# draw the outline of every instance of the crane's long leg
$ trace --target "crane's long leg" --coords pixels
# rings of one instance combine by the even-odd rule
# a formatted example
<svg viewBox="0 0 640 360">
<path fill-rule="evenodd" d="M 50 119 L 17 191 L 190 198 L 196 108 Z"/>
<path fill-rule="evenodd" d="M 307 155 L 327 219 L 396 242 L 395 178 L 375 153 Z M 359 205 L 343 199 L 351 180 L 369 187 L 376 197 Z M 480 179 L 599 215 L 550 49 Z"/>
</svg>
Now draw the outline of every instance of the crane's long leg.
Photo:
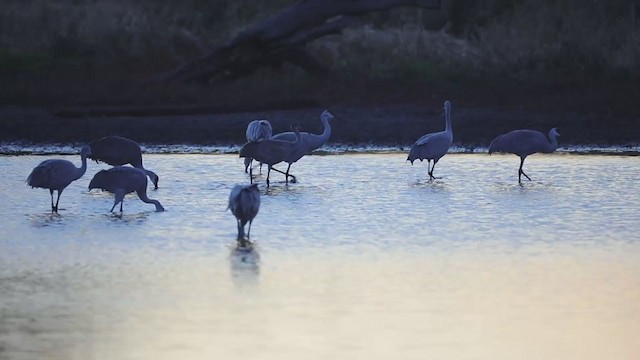
<svg viewBox="0 0 640 360">
<path fill-rule="evenodd" d="M 249 167 L 250 183 L 251 184 L 253 184 L 253 178 L 252 167 Z"/>
<path fill-rule="evenodd" d="M 58 206 L 62 190 L 58 190 L 57 195 L 57 197 L 55 207 L 55 212 L 58 212 Z"/>
<path fill-rule="evenodd" d="M 266 184 L 267 182 L 267 187 L 269 187 L 270 183 L 269 176 L 270 178 L 270 172 L 272 169 L 272 168 L 269 164 L 267 175 Z"/>
<path fill-rule="evenodd" d="M 285 178 L 285 184 L 288 184 L 289 173 L 291 165 L 291 163 L 289 163 L 286 171 Z"/>
<path fill-rule="evenodd" d="M 291 181 L 293 183 L 297 182 L 296 177 L 294 175 L 288 174 L 275 168 L 272 168 L 272 170 L 288 176 L 292 178 Z"/>
<path fill-rule="evenodd" d="M 110 211 L 112 213 L 118 203 L 120 203 L 120 212 L 122 212 L 122 203 L 125 195 L 123 191 L 118 191 L 114 193 L 115 198 L 114 203 Z"/>
<path fill-rule="evenodd" d="M 523 168 L 523 164 L 525 159 L 523 156 L 521 159 L 519 170 L 519 183 L 521 183 L 521 175 L 524 175 L 530 182 L 531 180 L 531 178 L 525 173 L 524 172 L 522 168 Z"/>
<path fill-rule="evenodd" d="M 249 221 L 249 222 L 247 234 L 247 238 L 250 238 L 250 233 L 252 222 L 252 220 Z"/>
<path fill-rule="evenodd" d="M 237 220 L 238 240 L 241 240 L 244 236 L 244 228 L 241 224 L 241 222 L 238 218 Z"/>
<path fill-rule="evenodd" d="M 53 194 L 54 190 L 52 189 L 50 189 L 51 203 L 51 210 L 52 212 L 56 212 L 56 210 L 53 199 Z"/>
<path fill-rule="evenodd" d="M 431 168 L 429 175 L 430 175 L 430 179 L 436 179 L 436 178 L 433 174 L 434 169 L 437 162 L 435 159 L 433 165 Z"/>
</svg>

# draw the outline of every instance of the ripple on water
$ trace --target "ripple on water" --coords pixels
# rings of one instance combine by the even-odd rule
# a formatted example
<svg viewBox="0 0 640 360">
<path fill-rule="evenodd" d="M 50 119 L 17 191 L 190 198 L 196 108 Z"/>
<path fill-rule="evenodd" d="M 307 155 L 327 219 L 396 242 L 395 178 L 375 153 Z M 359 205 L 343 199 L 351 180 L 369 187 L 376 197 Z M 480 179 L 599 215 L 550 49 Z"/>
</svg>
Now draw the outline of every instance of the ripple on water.
<svg viewBox="0 0 640 360">
<path fill-rule="evenodd" d="M 230 190 L 236 183 L 249 183 L 238 155 L 149 154 L 144 163 L 160 175 L 160 189 L 147 191 L 168 210 L 159 214 L 132 194 L 125 199 L 124 213 L 110 213 L 114 195 L 87 189 L 91 177 L 105 165 L 91 163 L 86 175 L 63 192 L 60 214 L 50 214 L 48 191 L 26 187 L 23 180 L 40 156 L 0 157 L 8 191 L 0 191 L 0 294 L 0 343 L 10 358 L 56 357 L 67 358 L 85 354 L 107 354 L 115 358 L 232 358 L 236 357 L 335 358 L 501 358 L 571 358 L 623 358 L 640 353 L 635 336 L 640 330 L 639 322 L 630 314 L 640 313 L 640 278 L 638 233 L 640 164 L 633 156 L 532 155 L 524 166 L 533 180 L 517 184 L 517 157 L 450 153 L 439 162 L 435 172 L 441 179 L 427 181 L 426 164 L 409 165 L 403 153 L 307 156 L 291 167 L 299 182 L 285 186 L 282 174 L 273 174 L 273 185 L 267 189 L 264 175 L 257 177 L 262 207 L 251 228 L 253 251 L 236 249 L 236 221 L 226 209 Z M 60 156 L 76 161 L 78 155 Z"/>
</svg>

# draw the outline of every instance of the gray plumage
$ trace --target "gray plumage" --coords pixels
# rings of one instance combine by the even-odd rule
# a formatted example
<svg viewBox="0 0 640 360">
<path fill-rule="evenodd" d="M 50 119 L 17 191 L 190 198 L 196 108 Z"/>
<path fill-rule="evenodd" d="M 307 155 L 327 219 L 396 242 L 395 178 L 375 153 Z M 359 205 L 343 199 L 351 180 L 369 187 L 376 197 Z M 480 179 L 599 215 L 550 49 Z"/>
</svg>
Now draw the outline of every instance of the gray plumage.
<svg viewBox="0 0 640 360">
<path fill-rule="evenodd" d="M 120 203 L 120 212 L 123 212 L 123 200 L 126 194 L 136 192 L 141 201 L 147 203 L 154 204 L 158 212 L 165 210 L 158 200 L 150 199 L 146 195 L 147 183 L 147 175 L 142 169 L 126 166 L 117 166 L 110 169 L 100 171 L 94 175 L 89 185 L 89 190 L 97 188 L 103 190 L 113 193 L 115 196 L 114 204 L 110 211 L 112 212 L 118 203 Z"/>
<path fill-rule="evenodd" d="M 245 247 L 249 244 L 250 232 L 252 221 L 258 213 L 260 206 L 260 194 L 256 184 L 250 185 L 236 185 L 231 191 L 229 199 L 228 207 L 237 220 L 238 240 L 240 247 Z M 244 227 L 249 224 L 247 234 L 245 239 Z"/>
<path fill-rule="evenodd" d="M 299 151 L 302 153 L 301 157 L 310 153 L 326 144 L 331 135 L 331 126 L 329 121 L 334 118 L 333 114 L 327 110 L 326 110 L 321 113 L 320 118 L 323 125 L 323 132 L 320 134 L 314 134 L 306 132 L 301 132 L 302 140 L 302 146 Z M 271 139 L 278 140 L 288 141 L 292 142 L 296 140 L 296 133 L 291 131 L 277 134 L 272 136 Z"/>
<path fill-rule="evenodd" d="M 297 126 L 295 129 L 296 139 L 294 142 L 282 140 L 277 140 L 273 138 L 259 141 L 246 143 L 240 150 L 239 156 L 244 158 L 249 157 L 259 161 L 268 165 L 267 181 L 267 187 L 270 183 L 270 173 L 274 165 L 282 162 L 286 162 L 290 165 L 299 159 L 299 154 L 303 145 L 302 136 Z M 289 167 L 285 175 L 285 182 L 288 183 L 288 173 Z M 252 182 L 253 177 L 250 170 L 250 177 Z"/>
<path fill-rule="evenodd" d="M 88 144 L 91 149 L 91 154 L 90 158 L 97 162 L 101 161 L 112 166 L 119 166 L 129 164 L 136 168 L 143 170 L 152 181 L 156 190 L 158 187 L 159 176 L 153 172 L 143 167 L 142 151 L 139 145 L 134 140 L 119 136 L 107 136 L 93 141 Z"/>
<path fill-rule="evenodd" d="M 440 132 L 427 134 L 419 138 L 414 144 L 410 150 L 407 160 L 411 162 L 412 166 L 415 160 L 423 161 L 424 159 L 428 160 L 428 173 L 431 179 L 435 179 L 433 171 L 438 161 L 445 155 L 452 144 L 453 136 L 451 121 L 451 103 L 448 99 L 444 104 L 445 130 Z M 431 168 L 430 163 L 433 159 L 433 165 Z"/>
<path fill-rule="evenodd" d="M 329 110 L 325 110 L 320 114 L 320 119 L 323 125 L 323 132 L 320 134 L 314 134 L 306 132 L 300 132 L 301 136 L 301 145 L 292 156 L 294 160 L 289 163 L 286 174 L 288 174 L 292 163 L 297 161 L 305 155 L 311 154 L 315 150 L 326 144 L 331 135 L 331 128 L 330 121 L 335 117 Z M 271 139 L 276 140 L 289 141 L 291 142 L 296 141 L 296 136 L 295 132 L 284 132 L 272 136 Z M 287 175 L 287 177 L 291 176 L 295 182 L 295 178 L 293 175 Z M 281 172 L 280 170 L 274 169 L 276 171 Z"/>
<path fill-rule="evenodd" d="M 83 146 L 80 151 L 82 166 L 77 168 L 71 161 L 60 159 L 51 159 L 43 161 L 37 166 L 32 171 L 26 180 L 27 184 L 33 188 L 42 188 L 49 189 L 51 200 L 51 208 L 52 212 L 58 212 L 58 206 L 61 194 L 66 187 L 72 182 L 80 178 L 85 174 L 87 167 L 87 159 L 91 154 L 89 146 Z M 57 199 L 55 205 L 53 201 L 53 192 L 57 190 Z"/>
<path fill-rule="evenodd" d="M 552 128 L 548 134 L 548 140 L 542 132 L 527 129 L 515 130 L 508 133 L 497 136 L 490 144 L 489 149 L 489 155 L 495 152 L 510 153 L 518 155 L 521 159 L 518 174 L 518 182 L 521 183 L 521 176 L 523 175 L 529 180 L 531 180 L 528 175 L 523 172 L 523 164 L 527 156 L 536 153 L 553 153 L 558 147 L 557 137 L 561 135 L 557 132 L 557 128 Z"/>
<path fill-rule="evenodd" d="M 272 134 L 272 126 L 268 120 L 252 120 L 248 125 L 246 131 L 246 136 L 247 142 L 256 142 L 262 140 L 271 138 Z M 245 173 L 247 173 L 248 169 L 251 164 L 253 159 L 247 156 L 244 160 L 245 169 Z M 260 165 L 260 172 L 262 167 L 262 162 Z"/>
</svg>

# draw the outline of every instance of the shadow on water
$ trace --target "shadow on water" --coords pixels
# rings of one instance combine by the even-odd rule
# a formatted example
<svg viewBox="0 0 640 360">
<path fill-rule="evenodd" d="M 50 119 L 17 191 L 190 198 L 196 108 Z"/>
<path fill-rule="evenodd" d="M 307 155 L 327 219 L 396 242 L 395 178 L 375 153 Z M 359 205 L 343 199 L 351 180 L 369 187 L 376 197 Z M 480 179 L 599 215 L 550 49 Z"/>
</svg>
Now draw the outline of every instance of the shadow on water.
<svg viewBox="0 0 640 360">
<path fill-rule="evenodd" d="M 264 195 L 275 196 L 281 194 L 295 194 L 300 192 L 301 190 L 299 187 L 294 185 L 276 182 L 271 182 L 271 185 L 268 187 L 264 186 L 261 190 Z"/>
<path fill-rule="evenodd" d="M 514 193 L 518 193 L 524 195 L 536 193 L 536 192 L 549 190 L 553 186 L 549 183 L 545 183 L 541 182 L 535 181 L 523 181 L 522 183 L 514 182 L 504 182 L 496 183 L 497 192 Z"/>
<path fill-rule="evenodd" d="M 260 272 L 260 255 L 255 245 L 250 245 L 246 247 L 241 247 L 234 243 L 229 256 L 231 277 L 233 281 L 238 284 L 253 283 L 258 283 Z"/>
<path fill-rule="evenodd" d="M 35 214 L 26 214 L 31 224 L 35 227 L 41 228 L 48 227 L 61 227 L 65 224 L 63 215 L 60 215 L 59 213 L 47 212 L 49 213 Z"/>
<path fill-rule="evenodd" d="M 116 224 L 143 224 L 148 220 L 149 212 L 145 212 L 133 214 L 116 212 L 105 214 L 101 215 L 107 219 Z"/>
<path fill-rule="evenodd" d="M 430 190 L 436 192 L 443 192 L 448 191 L 448 184 L 440 179 L 431 180 L 427 179 L 422 179 L 414 182 L 409 185 L 413 188 Z"/>
</svg>

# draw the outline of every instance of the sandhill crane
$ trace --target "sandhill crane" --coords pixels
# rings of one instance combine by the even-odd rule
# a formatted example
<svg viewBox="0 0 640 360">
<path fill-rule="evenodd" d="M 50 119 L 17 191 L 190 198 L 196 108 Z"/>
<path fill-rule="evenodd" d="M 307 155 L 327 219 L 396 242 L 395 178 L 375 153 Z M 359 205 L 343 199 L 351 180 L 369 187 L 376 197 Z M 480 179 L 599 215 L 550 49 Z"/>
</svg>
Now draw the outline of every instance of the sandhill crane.
<svg viewBox="0 0 640 360">
<path fill-rule="evenodd" d="M 262 140 L 271 138 L 272 134 L 272 126 L 268 120 L 252 120 L 248 125 L 246 131 L 246 136 L 247 142 L 256 142 Z M 251 164 L 253 159 L 249 157 L 244 158 L 245 172 L 246 173 L 248 172 L 248 168 Z M 262 167 L 262 162 L 260 165 L 260 172 Z"/>
<path fill-rule="evenodd" d="M 299 159 L 298 155 L 302 150 L 303 145 L 302 136 L 297 125 L 295 128 L 296 140 L 292 142 L 283 140 L 268 139 L 257 142 L 250 142 L 245 144 L 240 150 L 239 157 L 250 157 L 268 165 L 267 181 L 267 187 L 271 183 L 269 178 L 273 165 L 282 162 L 287 162 L 289 165 Z M 289 175 L 288 170 L 285 174 L 285 181 L 287 184 Z M 250 170 L 251 183 L 253 178 Z"/>
<path fill-rule="evenodd" d="M 436 164 L 447 152 L 453 141 L 453 135 L 451 123 L 451 103 L 448 99 L 444 104 L 445 130 L 440 132 L 432 133 L 423 136 L 418 139 L 412 147 L 409 153 L 407 160 L 411 162 L 412 166 L 415 160 L 418 159 L 421 161 L 428 159 L 428 173 L 431 179 L 435 179 L 433 172 Z M 433 166 L 429 169 L 431 160 L 433 160 Z"/>
<path fill-rule="evenodd" d="M 95 174 L 89 185 L 89 190 L 97 188 L 113 193 L 115 196 L 115 201 L 110 211 L 111 213 L 119 202 L 120 204 L 120 212 L 123 212 L 123 200 L 126 194 L 136 192 L 141 201 L 155 205 L 156 211 L 160 212 L 165 210 L 158 200 L 149 199 L 146 194 L 147 184 L 147 176 L 143 169 L 126 166 L 117 166 L 106 170 L 102 170 Z"/>
<path fill-rule="evenodd" d="M 34 188 L 42 188 L 49 189 L 51 197 L 51 211 L 57 213 L 60 196 L 64 189 L 72 182 L 80 178 L 85 174 L 87 167 L 87 159 L 91 154 L 90 146 L 83 146 L 80 151 L 82 166 L 77 168 L 71 161 L 60 159 L 51 159 L 43 161 L 33 169 L 26 181 L 28 185 Z M 57 199 L 54 206 L 53 197 L 53 191 L 57 191 Z"/>
<path fill-rule="evenodd" d="M 518 182 L 521 183 L 521 176 L 524 175 L 527 179 L 531 181 L 528 175 L 523 172 L 523 164 L 527 156 L 536 153 L 553 153 L 558 147 L 558 143 L 557 139 L 560 135 L 555 127 L 548 132 L 548 140 L 542 132 L 527 129 L 515 130 L 498 136 L 490 142 L 489 150 L 489 154 L 496 152 L 510 153 L 518 155 L 521 159 L 518 174 Z"/>
<path fill-rule="evenodd" d="M 91 154 L 90 158 L 97 162 L 101 161 L 113 166 L 117 166 L 129 164 L 136 168 L 143 170 L 152 181 L 157 190 L 159 178 L 154 172 L 144 168 L 142 158 L 142 152 L 140 147 L 134 140 L 119 136 L 107 136 L 93 141 L 88 144 L 91 148 Z"/>
<path fill-rule="evenodd" d="M 299 148 L 296 161 L 300 159 L 303 155 L 311 154 L 313 150 L 315 150 L 326 144 L 331 135 L 331 126 L 329 121 L 335 117 L 329 110 L 325 110 L 320 114 L 320 119 L 323 125 L 323 132 L 320 134 L 314 134 L 306 132 L 301 132 L 302 140 L 302 146 Z M 295 132 L 285 132 L 273 135 L 271 139 L 289 141 L 295 141 L 296 137 Z M 281 171 L 274 168 L 273 170 L 285 174 Z M 287 175 L 293 177 L 293 182 L 296 178 L 292 175 Z"/>
<path fill-rule="evenodd" d="M 252 243 L 249 241 L 252 222 L 259 210 L 260 206 L 260 194 L 256 183 L 251 185 L 236 185 L 231 191 L 229 199 L 228 207 L 237 220 L 237 225 L 238 235 L 237 239 L 240 247 L 246 247 Z M 245 239 L 244 226 L 249 223 L 247 234 Z"/>
</svg>

